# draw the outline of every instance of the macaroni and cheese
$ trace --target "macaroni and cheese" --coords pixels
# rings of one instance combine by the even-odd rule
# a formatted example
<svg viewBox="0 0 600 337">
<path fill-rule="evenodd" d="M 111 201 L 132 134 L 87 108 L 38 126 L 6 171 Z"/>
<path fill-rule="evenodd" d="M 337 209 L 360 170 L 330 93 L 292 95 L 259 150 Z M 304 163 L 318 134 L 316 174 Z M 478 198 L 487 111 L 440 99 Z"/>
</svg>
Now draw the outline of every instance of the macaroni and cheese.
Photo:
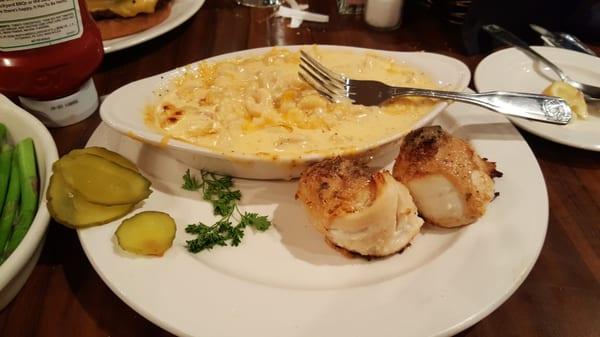
<svg viewBox="0 0 600 337">
<path fill-rule="evenodd" d="M 147 109 L 146 121 L 170 137 L 181 140 L 227 154 L 251 154 L 276 158 L 299 158 L 308 154 L 330 155 L 351 153 L 390 136 L 408 132 L 415 123 L 433 108 L 434 100 L 414 97 L 397 99 L 380 107 L 367 107 L 349 102 L 331 103 L 321 96 L 298 76 L 300 53 L 277 48 L 263 55 L 215 62 L 203 62 L 182 72 L 157 93 L 158 103 Z M 351 78 L 379 80 L 394 85 L 427 88 L 436 88 L 435 83 L 419 70 L 400 64 L 388 58 L 371 53 L 363 54 L 321 49 L 316 47 L 306 50 L 326 66 Z"/>
</svg>

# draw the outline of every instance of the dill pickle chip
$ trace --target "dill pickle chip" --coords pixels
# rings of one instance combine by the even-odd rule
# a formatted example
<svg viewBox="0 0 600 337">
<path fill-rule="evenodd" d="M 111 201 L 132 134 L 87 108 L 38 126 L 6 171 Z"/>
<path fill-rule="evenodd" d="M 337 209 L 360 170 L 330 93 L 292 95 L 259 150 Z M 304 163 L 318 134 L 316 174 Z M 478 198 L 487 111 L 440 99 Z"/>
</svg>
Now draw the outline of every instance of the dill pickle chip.
<svg viewBox="0 0 600 337">
<path fill-rule="evenodd" d="M 132 210 L 135 204 L 129 204 L 110 206 L 101 205 L 89 202 L 83 198 L 75 191 L 67 185 L 64 179 L 60 173 L 55 173 L 51 176 L 47 194 L 47 201 L 48 209 L 52 217 L 58 222 L 66 226 L 74 228 L 80 228 L 104 224 L 124 216 Z"/>
<path fill-rule="evenodd" d="M 124 250 L 135 254 L 161 256 L 170 248 L 175 237 L 176 229 L 176 223 L 169 215 L 163 212 L 151 211 L 145 211 L 137 214 L 130 218 L 124 220 L 117 229 L 115 233 L 119 246 Z"/>
<path fill-rule="evenodd" d="M 66 183 L 88 201 L 99 204 L 107 205 L 134 204 L 147 198 L 151 194 L 150 185 L 150 181 L 139 173 L 124 167 L 102 157 L 91 154 L 69 154 L 64 156 L 54 164 L 53 169 L 54 173 L 61 173 Z"/>
<path fill-rule="evenodd" d="M 87 147 L 85 148 L 72 150 L 69 154 L 77 155 L 82 154 L 89 154 L 96 155 L 120 165 L 135 171 L 139 171 L 138 167 L 130 160 L 121 155 L 120 154 L 102 147 Z"/>
</svg>

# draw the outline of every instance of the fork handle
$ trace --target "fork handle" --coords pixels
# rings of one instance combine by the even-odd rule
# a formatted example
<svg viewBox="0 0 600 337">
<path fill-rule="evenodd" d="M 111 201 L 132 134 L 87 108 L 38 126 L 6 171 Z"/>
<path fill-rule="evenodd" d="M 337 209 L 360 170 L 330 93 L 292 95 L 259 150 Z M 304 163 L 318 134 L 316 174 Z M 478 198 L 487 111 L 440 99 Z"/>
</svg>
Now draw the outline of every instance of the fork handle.
<svg viewBox="0 0 600 337">
<path fill-rule="evenodd" d="M 434 90 L 420 89 L 392 88 L 390 93 L 394 96 L 419 96 L 458 101 L 478 105 L 497 112 L 507 115 L 535 120 L 557 124 L 567 124 L 570 120 L 572 116 L 572 111 L 565 101 L 556 97 L 533 94 L 496 91 L 481 93 L 462 93 Z"/>
</svg>

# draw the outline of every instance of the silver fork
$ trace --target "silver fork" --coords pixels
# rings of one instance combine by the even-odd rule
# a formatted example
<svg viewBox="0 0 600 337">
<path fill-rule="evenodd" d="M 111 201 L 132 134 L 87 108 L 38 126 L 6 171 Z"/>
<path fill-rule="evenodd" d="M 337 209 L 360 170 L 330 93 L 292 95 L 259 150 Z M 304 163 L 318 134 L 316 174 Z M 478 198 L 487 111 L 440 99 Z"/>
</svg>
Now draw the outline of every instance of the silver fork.
<svg viewBox="0 0 600 337">
<path fill-rule="evenodd" d="M 478 105 L 503 114 L 561 125 L 567 124 L 572 119 L 572 111 L 565 101 L 556 97 L 524 93 L 495 91 L 482 93 L 466 93 L 403 87 L 393 87 L 378 81 L 351 79 L 332 71 L 321 64 L 306 52 L 301 50 L 301 58 L 299 76 L 321 94 L 333 102 L 338 102 L 348 99 L 354 103 L 369 106 L 381 104 L 395 97 L 404 96 L 418 96 L 453 100 Z"/>
</svg>

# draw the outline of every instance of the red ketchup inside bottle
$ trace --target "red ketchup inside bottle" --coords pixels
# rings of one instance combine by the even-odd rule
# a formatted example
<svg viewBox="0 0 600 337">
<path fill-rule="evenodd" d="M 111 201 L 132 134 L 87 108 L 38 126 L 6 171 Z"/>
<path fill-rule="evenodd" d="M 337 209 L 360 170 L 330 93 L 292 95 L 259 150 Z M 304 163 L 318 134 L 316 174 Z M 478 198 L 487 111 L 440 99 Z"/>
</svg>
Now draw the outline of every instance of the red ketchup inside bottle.
<svg viewBox="0 0 600 337">
<path fill-rule="evenodd" d="M 0 92 L 11 97 L 17 96 L 24 107 L 38 117 L 47 125 L 52 127 L 69 125 L 85 119 L 95 111 L 98 105 L 97 93 L 91 76 L 101 62 L 104 54 L 101 36 L 86 8 L 85 0 L 37 0 L 33 1 L 0 1 Z"/>
</svg>

